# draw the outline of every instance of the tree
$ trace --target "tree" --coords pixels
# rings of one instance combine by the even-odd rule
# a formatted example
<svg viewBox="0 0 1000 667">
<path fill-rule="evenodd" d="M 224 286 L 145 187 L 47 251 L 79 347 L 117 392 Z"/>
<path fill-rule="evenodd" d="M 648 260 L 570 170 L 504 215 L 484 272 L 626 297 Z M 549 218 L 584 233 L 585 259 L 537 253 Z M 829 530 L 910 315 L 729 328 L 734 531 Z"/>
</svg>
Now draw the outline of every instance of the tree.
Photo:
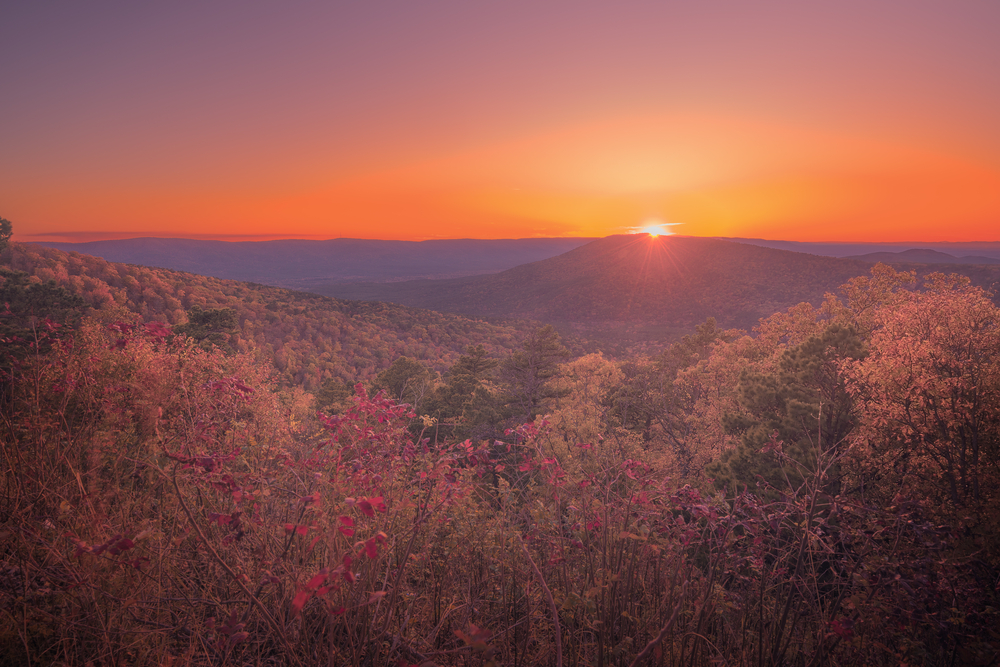
<svg viewBox="0 0 1000 667">
<path fill-rule="evenodd" d="M 643 442 L 649 443 L 653 437 L 652 430 L 654 419 L 659 409 L 658 403 L 663 396 L 656 367 L 649 359 L 626 360 L 619 365 L 623 380 L 610 388 L 601 401 L 608 412 L 608 421 L 613 426 L 641 434 Z"/>
<path fill-rule="evenodd" d="M 235 310 L 231 308 L 211 309 L 203 309 L 196 304 L 188 312 L 189 323 L 173 327 L 173 333 L 188 336 L 205 347 L 216 345 L 226 350 L 231 351 L 228 341 L 229 335 L 237 329 L 238 321 Z"/>
<path fill-rule="evenodd" d="M 488 356 L 482 344 L 466 347 L 465 352 L 447 372 L 445 383 L 437 388 L 428 404 L 428 412 L 438 420 L 438 434 L 460 438 L 484 438 L 490 434 L 498 418 L 495 396 L 489 380 L 500 362 Z"/>
<path fill-rule="evenodd" d="M 877 310 L 869 357 L 844 364 L 848 390 L 856 400 L 861 425 L 854 439 L 853 460 L 856 480 L 860 487 L 888 501 L 898 494 L 922 498 L 949 514 L 988 507 L 1000 497 L 1000 311 L 982 289 L 971 287 L 967 278 L 937 274 L 930 276 L 926 292 L 909 294 L 899 302 Z"/>
<path fill-rule="evenodd" d="M 78 326 L 87 304 L 81 297 L 56 284 L 53 280 L 42 282 L 33 281 L 26 273 L 0 267 L 0 375 L 4 372 L 15 358 L 21 358 L 30 353 L 45 352 L 55 340 L 70 333 Z"/>
<path fill-rule="evenodd" d="M 739 487 L 755 486 L 759 476 L 773 487 L 784 488 L 786 475 L 795 487 L 801 479 L 799 469 L 786 467 L 775 453 L 763 451 L 774 438 L 782 442 L 783 453 L 808 470 L 814 470 L 818 455 L 841 446 L 853 427 L 852 402 L 838 369 L 844 361 L 864 358 L 862 339 L 853 329 L 832 323 L 819 335 L 810 337 L 798 345 L 788 348 L 780 356 L 777 373 L 743 372 L 738 387 L 738 398 L 742 411 L 726 416 L 724 421 L 729 432 L 740 436 L 741 442 L 736 448 L 726 451 L 718 462 L 711 465 L 708 470 L 719 486 Z M 834 476 L 827 491 L 835 492 L 838 481 Z"/>
<path fill-rule="evenodd" d="M 543 413 L 545 408 L 561 393 L 553 388 L 549 382 L 557 375 L 559 364 L 568 359 L 570 353 L 562 344 L 559 335 L 551 325 L 545 325 L 534 330 L 522 344 L 522 349 L 515 352 L 503 362 L 500 368 L 500 378 L 505 387 L 505 412 L 513 419 L 526 422 Z"/>
<path fill-rule="evenodd" d="M 373 393 L 384 390 L 392 400 L 411 405 L 418 415 L 423 403 L 433 388 L 434 377 L 428 369 L 418 362 L 402 355 L 394 361 L 390 367 L 378 374 L 372 386 Z"/>
<path fill-rule="evenodd" d="M 558 400 L 549 420 L 553 430 L 562 440 L 562 453 L 582 452 L 576 448 L 583 445 L 595 446 L 603 440 L 606 444 L 610 440 L 619 447 L 619 452 L 626 448 L 618 430 L 608 433 L 610 405 L 602 399 L 622 384 L 624 375 L 616 363 L 605 358 L 599 351 L 573 360 L 563 365 L 561 376 L 552 382 L 563 395 Z M 640 437 L 628 433 L 630 442 L 640 442 Z M 568 465 L 568 457 L 562 457 L 562 465 Z M 602 451 L 601 456 L 605 455 L 607 451 Z"/>
<path fill-rule="evenodd" d="M 695 416 L 696 406 L 704 397 L 706 386 L 701 377 L 691 371 L 700 363 L 708 359 L 716 345 L 733 339 L 731 333 L 719 329 L 714 318 L 708 318 L 705 323 L 697 326 L 694 334 L 685 337 L 651 360 L 622 363 L 625 380 L 604 397 L 605 404 L 611 408 L 610 416 L 612 424 L 641 434 L 647 449 L 660 442 L 670 451 L 681 475 L 685 478 L 695 471 L 696 443 L 699 429 Z"/>
<path fill-rule="evenodd" d="M 337 378 L 328 378 L 322 382 L 320 387 L 315 394 L 315 403 L 317 408 L 334 413 L 341 411 L 348 406 L 348 399 L 354 395 L 354 390 L 349 384 Z"/>
<path fill-rule="evenodd" d="M 10 221 L 0 217 L 0 252 L 3 252 L 6 248 L 12 235 L 12 224 Z"/>
</svg>

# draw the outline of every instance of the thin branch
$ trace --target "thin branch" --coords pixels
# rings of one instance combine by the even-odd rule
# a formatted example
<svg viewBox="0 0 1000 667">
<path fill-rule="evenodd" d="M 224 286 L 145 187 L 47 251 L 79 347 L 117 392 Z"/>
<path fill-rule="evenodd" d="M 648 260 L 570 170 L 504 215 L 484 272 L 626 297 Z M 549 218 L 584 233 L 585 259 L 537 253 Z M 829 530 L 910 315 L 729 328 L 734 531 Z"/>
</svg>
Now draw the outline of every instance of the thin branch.
<svg viewBox="0 0 1000 667">
<path fill-rule="evenodd" d="M 176 468 L 171 479 L 181 506 L 199 537 L 201 541 L 217 563 L 226 571 L 238 586 L 258 609 L 266 621 L 278 635 L 290 657 L 295 658 L 295 654 L 289 644 L 282 628 L 261 602 L 245 585 L 240 577 L 221 557 L 206 537 L 184 499 L 177 481 Z M 161 469 L 160 474 L 166 475 Z"/>
<path fill-rule="evenodd" d="M 556 667 L 562 667 L 562 657 L 561 626 L 559 621 L 558 610 L 556 606 L 551 592 L 545 581 L 543 576 L 536 564 L 532 559 L 528 550 L 520 534 L 515 533 L 524 555 L 538 579 L 547 599 L 555 629 L 554 635 L 556 654 Z"/>
<path fill-rule="evenodd" d="M 665 637 L 672 627 L 685 601 L 685 597 L 687 588 L 687 580 L 682 585 L 679 599 L 669 619 L 659 632 L 636 657 L 629 666 L 632 667 L 637 667 L 655 648 Z"/>
</svg>

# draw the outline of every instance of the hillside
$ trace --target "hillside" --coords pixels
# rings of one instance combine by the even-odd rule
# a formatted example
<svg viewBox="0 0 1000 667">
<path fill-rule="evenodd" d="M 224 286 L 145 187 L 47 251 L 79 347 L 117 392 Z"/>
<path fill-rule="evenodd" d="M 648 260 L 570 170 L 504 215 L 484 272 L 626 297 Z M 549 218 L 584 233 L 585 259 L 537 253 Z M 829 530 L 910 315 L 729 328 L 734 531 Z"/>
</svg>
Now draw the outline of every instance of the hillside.
<svg viewBox="0 0 1000 667">
<path fill-rule="evenodd" d="M 564 328 L 599 338 L 645 340 L 682 335 L 710 316 L 726 327 L 751 328 L 760 318 L 804 301 L 816 303 L 850 278 L 867 273 L 872 263 L 816 256 L 706 238 L 631 235 L 603 238 L 556 257 L 486 276 L 434 281 L 427 280 L 378 285 L 328 285 L 322 293 L 343 298 L 387 301 L 476 317 L 521 317 L 559 324 Z"/>
<path fill-rule="evenodd" d="M 309 397 L 276 382 L 267 363 L 170 337 L 164 326 L 120 326 L 124 306 L 156 308 L 156 299 L 191 299 L 191 306 L 224 304 L 259 319 L 228 339 L 240 346 L 284 323 L 335 324 L 353 345 L 408 340 L 396 323 L 404 316 L 442 345 L 462 334 L 460 318 L 438 320 L 447 331 L 432 330 L 431 315 L 378 305 L 368 310 L 309 295 L 114 264 L 54 251 L 34 255 L 15 249 L 16 263 L 35 262 L 33 280 L 0 266 L 0 305 L 10 300 L 18 313 L 54 315 L 51 305 L 67 292 L 42 277 L 80 289 L 99 309 L 64 341 L 47 321 L 30 354 L 14 359 L 0 346 L 0 530 L 5 538 L 0 571 L 4 665 L 368 665 L 372 667 L 589 664 L 752 665 L 996 665 L 1000 556 L 996 511 L 1000 495 L 1000 311 L 982 291 L 957 281 L 938 280 L 931 291 L 910 291 L 910 278 L 884 265 L 850 287 L 855 299 L 823 310 L 800 307 L 768 318 L 755 338 L 706 326 L 655 356 L 615 361 L 596 353 L 570 360 L 550 327 L 541 327 L 502 360 L 474 347 L 442 379 L 402 359 L 372 383 L 407 402 L 365 390 L 317 414 Z M 306 361 L 318 351 L 317 331 L 301 350 Z M 386 314 L 385 332 L 371 325 L 371 313 Z"/>
<path fill-rule="evenodd" d="M 308 240 L 284 240 L 253 242 L 232 242 L 163 238 L 139 238 L 81 243 L 42 243 L 43 246 L 100 257 L 109 261 L 172 269 L 218 278 L 239 280 L 306 290 L 315 285 L 348 281 L 367 281 L 378 282 L 424 278 L 448 278 L 496 272 L 561 254 L 593 240 L 585 238 L 541 238 L 492 240 L 456 239 L 415 242 L 340 238 L 320 241 Z"/>
<path fill-rule="evenodd" d="M 373 377 L 403 354 L 440 371 L 451 366 L 468 344 L 481 344 L 494 355 L 516 347 L 521 335 L 513 326 L 501 326 L 453 315 L 447 315 L 389 304 L 352 302 L 301 292 L 174 271 L 114 263 L 91 256 L 22 244 L 12 244 L 8 251 L 11 268 L 29 273 L 34 281 L 52 281 L 82 296 L 95 313 L 104 318 L 125 318 L 131 311 L 147 321 L 161 321 L 171 325 L 188 323 L 188 311 L 195 307 L 205 310 L 229 308 L 235 311 L 237 326 L 225 342 L 237 351 L 254 351 L 275 366 L 283 383 L 300 385 L 314 391 L 328 378 L 350 383 Z"/>
<path fill-rule="evenodd" d="M 934 264 L 980 264 L 985 265 L 1000 264 L 1000 259 L 991 257 L 972 255 L 958 257 L 951 254 L 931 249 L 920 248 L 897 252 L 876 252 L 848 257 L 857 260 L 894 264 L 907 263 Z"/>
<path fill-rule="evenodd" d="M 848 258 L 856 258 L 877 253 L 897 254 L 913 250 L 929 250 L 960 258 L 960 263 L 983 263 L 982 259 L 1000 260 L 1000 241 L 958 242 L 908 242 L 844 243 L 789 241 L 731 237 L 716 237 L 721 240 L 791 251 L 831 257 Z M 930 259 L 920 260 L 933 263 Z M 946 263 L 952 263 L 949 259 Z"/>
</svg>

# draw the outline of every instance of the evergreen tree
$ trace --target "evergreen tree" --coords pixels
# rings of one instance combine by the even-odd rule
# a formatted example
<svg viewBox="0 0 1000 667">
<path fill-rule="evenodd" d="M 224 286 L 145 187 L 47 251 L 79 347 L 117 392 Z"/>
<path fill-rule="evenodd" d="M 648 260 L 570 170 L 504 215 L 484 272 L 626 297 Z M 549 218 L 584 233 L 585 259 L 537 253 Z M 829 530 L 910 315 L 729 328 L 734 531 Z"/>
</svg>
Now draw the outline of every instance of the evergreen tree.
<svg viewBox="0 0 1000 667">
<path fill-rule="evenodd" d="M 390 398 L 398 402 L 411 405 L 418 415 L 433 387 L 434 377 L 428 369 L 418 362 L 402 355 L 394 361 L 391 366 L 378 374 L 372 385 L 372 393 L 384 390 Z"/>
<path fill-rule="evenodd" d="M 516 351 L 504 361 L 499 370 L 500 380 L 505 385 L 504 402 L 504 413 L 514 420 L 526 422 L 543 413 L 552 400 L 559 396 L 560 392 L 551 387 L 550 382 L 557 374 L 559 365 L 568 359 L 570 353 L 562 344 L 559 335 L 551 325 L 545 325 L 533 331 L 524 342 L 521 350 Z"/>
<path fill-rule="evenodd" d="M 0 252 L 3 252 L 6 248 L 12 235 L 12 224 L 10 221 L 0 217 Z"/>
<path fill-rule="evenodd" d="M 482 344 L 474 346 L 467 346 L 465 352 L 447 372 L 445 384 L 438 387 L 428 405 L 428 413 L 438 419 L 438 436 L 449 436 L 456 439 L 483 439 L 495 434 L 498 417 L 496 400 L 489 381 L 500 362 L 488 356 Z"/>
<path fill-rule="evenodd" d="M 319 389 L 315 394 L 315 402 L 317 409 L 334 413 L 340 412 L 347 407 L 349 397 L 354 396 L 354 390 L 349 384 L 337 378 L 327 378 L 322 384 Z"/>
<path fill-rule="evenodd" d="M 764 451 L 773 438 L 781 441 L 783 453 L 809 470 L 814 470 L 818 454 L 839 447 L 855 424 L 851 414 L 852 402 L 839 371 L 840 361 L 847 359 L 858 359 L 864 356 L 863 342 L 855 330 L 833 323 L 822 333 L 786 350 L 781 357 L 776 375 L 743 372 L 738 389 L 738 396 L 743 413 L 726 415 L 725 422 L 728 432 L 740 436 L 741 443 L 706 469 L 720 487 L 755 487 L 759 477 L 774 488 L 785 488 L 788 480 L 796 487 L 802 478 L 795 466 L 786 466 L 773 451 Z M 836 491 L 837 480 L 833 478 L 830 491 Z"/>
<path fill-rule="evenodd" d="M 173 332 L 193 339 L 205 348 L 217 346 L 226 351 L 231 351 L 228 341 L 230 334 L 236 331 L 238 324 L 236 312 L 233 308 L 210 309 L 203 309 L 195 304 L 188 312 L 188 324 L 173 326 Z"/>
</svg>

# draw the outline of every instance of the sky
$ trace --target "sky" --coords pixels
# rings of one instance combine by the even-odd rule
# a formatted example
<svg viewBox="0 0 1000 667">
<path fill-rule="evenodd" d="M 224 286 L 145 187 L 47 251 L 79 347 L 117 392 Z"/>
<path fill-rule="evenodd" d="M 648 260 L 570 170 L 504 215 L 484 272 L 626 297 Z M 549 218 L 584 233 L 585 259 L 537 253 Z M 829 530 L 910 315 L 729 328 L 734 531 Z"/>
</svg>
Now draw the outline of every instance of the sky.
<svg viewBox="0 0 1000 667">
<path fill-rule="evenodd" d="M 603 236 L 664 224 L 663 230 L 689 235 L 856 242 L 1000 241 L 1000 3 L 995 0 L 843 0 L 825 3 L 727 0 L 620 2 L 505 0 L 322 2 L 188 1 L 166 3 L 51 0 L 0 5 L 0 216 L 14 223 L 14 240 L 80 241 L 147 236 L 248 240 L 351 237 L 395 239 Z"/>
</svg>

